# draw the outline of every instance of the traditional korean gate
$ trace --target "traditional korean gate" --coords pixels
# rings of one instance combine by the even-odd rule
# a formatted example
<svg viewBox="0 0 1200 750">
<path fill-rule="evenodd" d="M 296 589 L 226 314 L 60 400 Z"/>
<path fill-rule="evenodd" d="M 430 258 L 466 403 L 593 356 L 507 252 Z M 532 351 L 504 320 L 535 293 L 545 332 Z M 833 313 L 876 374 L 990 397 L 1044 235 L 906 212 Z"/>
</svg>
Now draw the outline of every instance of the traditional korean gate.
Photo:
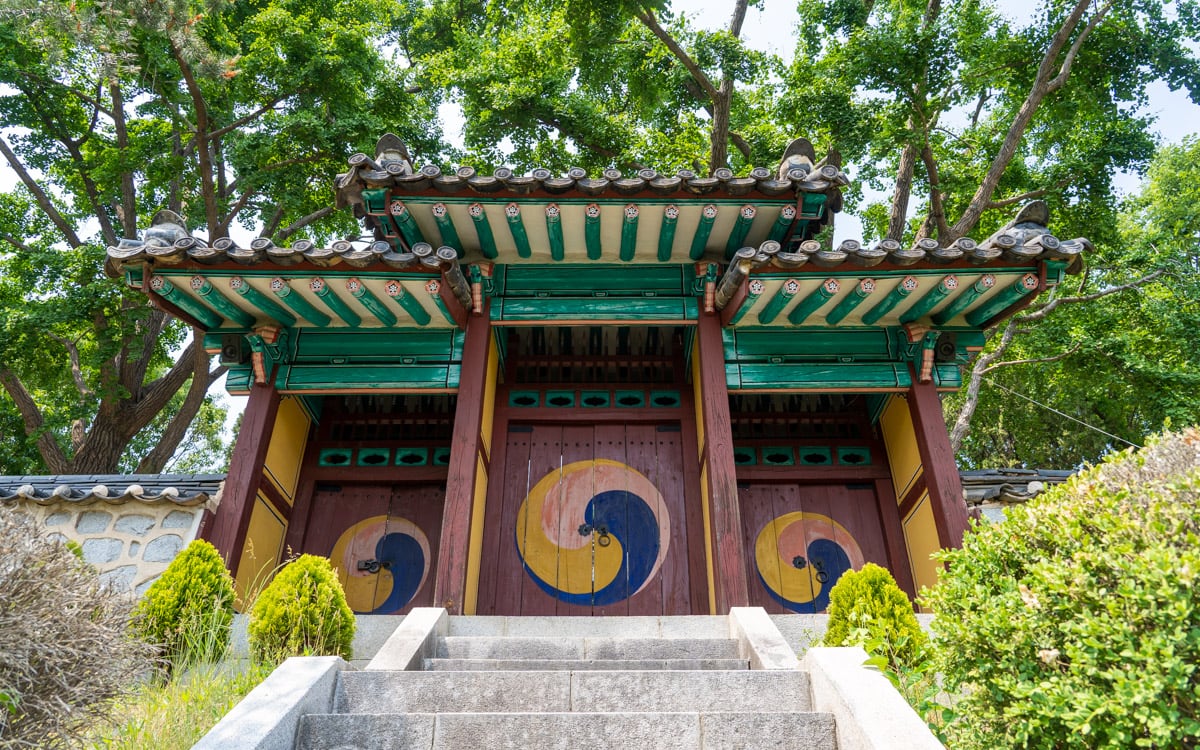
<svg viewBox="0 0 1200 750">
<path fill-rule="evenodd" d="M 859 569 L 867 562 L 888 566 L 875 492 L 871 484 L 841 484 L 809 485 L 790 483 L 757 483 L 738 486 L 748 565 L 750 605 L 765 607 L 771 613 L 815 613 L 827 610 L 830 590 L 842 574 L 851 569 Z"/>
<path fill-rule="evenodd" d="M 403 614 L 415 606 L 431 606 L 445 491 L 441 485 L 347 484 L 317 484 L 303 551 L 329 557 L 336 569 L 351 608 L 358 614 Z"/>
<path fill-rule="evenodd" d="M 489 513 L 480 612 L 517 615 L 556 614 L 562 615 L 691 614 L 687 539 L 683 493 L 681 432 L 677 426 L 648 424 L 526 425 L 509 425 L 502 472 L 502 498 L 497 512 Z"/>
</svg>

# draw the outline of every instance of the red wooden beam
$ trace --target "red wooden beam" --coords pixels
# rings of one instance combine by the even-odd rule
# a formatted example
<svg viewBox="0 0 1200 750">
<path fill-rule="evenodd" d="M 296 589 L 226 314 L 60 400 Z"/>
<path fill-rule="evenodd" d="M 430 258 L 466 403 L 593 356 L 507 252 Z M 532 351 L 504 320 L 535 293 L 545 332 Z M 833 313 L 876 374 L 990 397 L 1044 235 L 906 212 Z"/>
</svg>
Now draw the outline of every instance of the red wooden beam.
<svg viewBox="0 0 1200 750">
<path fill-rule="evenodd" d="M 249 398 L 230 461 L 230 468 L 225 481 L 221 501 L 207 537 L 223 557 L 232 575 L 236 577 L 251 516 L 262 477 L 262 469 L 280 401 L 280 395 L 273 385 L 255 385 L 251 387 Z"/>
<path fill-rule="evenodd" d="M 720 313 L 722 325 L 729 325 L 731 321 L 745 302 L 748 294 L 748 280 L 743 280 L 730 300 Z"/>
<path fill-rule="evenodd" d="M 933 383 L 918 383 L 915 378 L 907 395 L 923 469 L 923 474 L 928 491 L 940 543 L 945 548 L 961 547 L 963 535 L 968 526 L 968 515 L 959 474 L 937 391 Z"/>
<path fill-rule="evenodd" d="M 705 445 L 704 464 L 707 468 L 711 529 L 713 545 L 717 614 L 727 613 L 732 606 L 747 606 L 749 602 L 745 555 L 733 451 L 733 444 L 720 317 L 714 314 L 701 314 L 697 322 L 696 347 L 694 355 L 699 357 Z"/>
<path fill-rule="evenodd" d="M 479 316 L 470 315 L 468 311 L 453 293 L 450 288 L 449 284 L 444 278 L 439 280 L 438 294 L 440 298 L 456 324 L 459 328 L 466 329 L 468 325 L 468 318 Z"/>
<path fill-rule="evenodd" d="M 460 380 L 447 474 L 447 484 L 434 595 L 434 606 L 445 607 L 450 614 L 461 614 L 465 596 L 471 525 L 476 491 L 476 467 L 483 446 L 481 432 L 491 334 L 489 305 L 485 300 L 482 315 L 468 315 Z"/>
</svg>

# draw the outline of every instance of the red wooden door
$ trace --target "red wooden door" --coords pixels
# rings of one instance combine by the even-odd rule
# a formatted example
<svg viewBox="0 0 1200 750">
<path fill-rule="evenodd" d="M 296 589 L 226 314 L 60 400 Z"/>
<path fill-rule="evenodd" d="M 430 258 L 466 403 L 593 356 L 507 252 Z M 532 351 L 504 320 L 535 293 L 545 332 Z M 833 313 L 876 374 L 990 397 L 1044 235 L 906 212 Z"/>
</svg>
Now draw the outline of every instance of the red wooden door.
<svg viewBox="0 0 1200 750">
<path fill-rule="evenodd" d="M 487 531 L 484 566 L 496 565 L 494 592 L 481 592 L 482 611 L 516 615 L 553 614 L 566 615 L 691 614 L 687 575 L 688 554 L 683 495 L 681 432 L 674 425 L 512 425 L 507 438 L 501 505 Z"/>
<path fill-rule="evenodd" d="M 849 484 L 815 485 L 758 483 L 738 487 L 750 581 L 750 603 L 774 613 L 800 612 L 815 613 L 827 610 L 830 590 L 842 574 L 870 562 L 888 567 L 874 486 Z"/>
<path fill-rule="evenodd" d="M 303 551 L 329 557 L 345 590 L 349 604 L 357 614 L 404 614 L 413 607 L 431 605 L 445 492 L 440 485 L 326 485 L 317 485 Z"/>
</svg>

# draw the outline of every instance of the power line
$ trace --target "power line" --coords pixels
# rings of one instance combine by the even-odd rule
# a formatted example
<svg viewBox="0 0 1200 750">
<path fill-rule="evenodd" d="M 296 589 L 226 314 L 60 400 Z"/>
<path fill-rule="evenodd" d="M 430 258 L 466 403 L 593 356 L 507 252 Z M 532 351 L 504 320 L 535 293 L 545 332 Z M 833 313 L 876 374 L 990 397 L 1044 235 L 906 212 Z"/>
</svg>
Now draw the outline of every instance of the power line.
<svg viewBox="0 0 1200 750">
<path fill-rule="evenodd" d="M 1105 431 L 1041 402 L 1017 392 L 986 377 L 988 383 L 1002 390 L 1026 400 L 1042 408 L 1068 419 L 1096 432 L 1131 446 L 1139 449 L 1143 447 L 1126 439 Z"/>
</svg>

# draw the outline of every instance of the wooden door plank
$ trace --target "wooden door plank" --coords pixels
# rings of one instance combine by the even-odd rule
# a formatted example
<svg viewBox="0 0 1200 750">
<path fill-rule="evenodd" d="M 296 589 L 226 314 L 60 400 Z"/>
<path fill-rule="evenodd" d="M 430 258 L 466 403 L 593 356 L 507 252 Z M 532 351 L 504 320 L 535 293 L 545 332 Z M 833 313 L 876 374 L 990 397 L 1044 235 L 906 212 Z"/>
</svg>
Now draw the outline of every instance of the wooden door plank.
<svg viewBox="0 0 1200 750">
<path fill-rule="evenodd" d="M 656 483 L 662 493 L 663 503 L 670 519 L 670 545 L 662 569 L 663 615 L 686 615 L 692 612 L 691 590 L 689 585 L 688 526 L 689 521 L 684 506 L 686 496 L 682 472 L 682 459 L 683 449 L 682 434 L 679 430 L 665 431 L 655 428 Z"/>
<path fill-rule="evenodd" d="M 611 527 L 610 544 L 603 547 L 600 533 L 592 536 L 592 547 L 594 555 L 594 589 L 593 614 L 602 616 L 629 615 L 631 587 L 637 583 L 630 578 L 630 564 L 646 554 L 627 536 L 630 529 L 630 506 L 628 494 L 613 494 L 631 492 L 633 483 L 626 468 L 630 466 L 627 426 L 621 424 L 600 424 L 593 428 L 593 455 L 595 460 L 616 462 L 620 468 L 599 466 L 594 474 L 596 478 L 593 491 L 598 507 L 598 520 Z"/>
<path fill-rule="evenodd" d="M 518 549 L 518 536 L 523 544 L 524 528 L 517 529 L 518 511 L 527 494 L 531 481 L 529 463 L 533 437 L 532 428 L 522 427 L 523 431 L 507 431 L 505 463 L 499 467 L 499 473 L 502 501 L 500 519 L 493 531 L 496 547 L 496 556 L 493 564 L 497 571 L 492 613 L 499 615 L 520 615 L 521 590 L 526 576 Z"/>
<path fill-rule="evenodd" d="M 657 492 L 652 493 L 631 487 L 632 493 L 645 502 L 653 518 L 668 519 L 668 533 L 664 536 L 656 530 L 653 535 L 646 535 L 647 541 L 657 540 L 660 550 L 665 547 L 662 564 L 645 580 L 640 582 L 631 576 L 630 585 L 631 594 L 628 600 L 628 615 L 663 615 L 664 609 L 667 559 L 672 555 L 670 525 L 674 523 L 665 499 L 658 465 L 657 446 L 657 425 L 628 425 L 625 430 L 625 461 L 629 467 L 642 475 Z M 639 517 L 636 508 L 630 508 L 629 523 L 636 523 Z"/>
<path fill-rule="evenodd" d="M 517 526 L 523 547 L 525 565 L 531 570 L 542 570 L 546 585 L 552 586 L 556 584 L 557 554 L 541 527 L 540 512 L 529 512 L 542 503 L 530 503 L 531 497 L 541 481 L 552 482 L 551 475 L 561 477 L 562 455 L 562 427 L 558 425 L 534 425 L 531 434 L 529 469 L 526 490 L 518 504 L 525 503 L 526 513 L 518 515 Z M 522 570 L 519 602 L 522 616 L 556 615 L 556 599 L 544 591 L 528 570 Z"/>
<path fill-rule="evenodd" d="M 771 594 L 768 581 L 776 583 L 782 580 L 779 556 L 768 551 L 773 545 L 767 540 L 777 537 L 774 521 L 776 515 L 774 493 L 778 491 L 770 484 L 743 485 L 739 491 L 744 530 L 744 548 L 748 557 L 747 566 L 751 583 L 749 593 L 751 606 L 762 606 L 771 614 L 779 614 L 788 612 Z M 760 536 L 764 537 L 763 543 L 767 546 L 760 551 L 759 544 Z"/>
<path fill-rule="evenodd" d="M 581 534 L 579 528 L 584 522 L 585 509 L 596 493 L 594 472 L 589 465 L 595 457 L 595 434 L 591 425 L 562 425 L 561 461 L 564 468 L 562 487 L 553 499 L 563 510 L 556 515 L 559 521 L 555 549 L 558 554 L 556 587 L 565 597 L 556 600 L 556 612 L 560 615 L 591 615 L 593 611 L 593 566 L 595 554 L 594 536 Z M 575 601 L 567 601 L 566 596 L 570 596 Z"/>
<path fill-rule="evenodd" d="M 328 484 L 317 486 L 314 496 L 312 519 L 301 551 L 330 558 L 352 608 L 358 613 L 370 613 L 377 608 L 379 575 L 357 570 L 359 560 L 375 559 L 377 543 L 385 530 L 390 504 L 390 488 L 378 485 Z"/>
<path fill-rule="evenodd" d="M 509 477 L 505 469 L 509 460 L 509 444 L 508 421 L 501 417 L 497 417 L 494 427 L 493 447 L 489 469 L 490 477 L 486 494 L 483 536 L 480 553 L 481 557 L 476 609 L 476 615 L 496 615 L 497 592 L 503 567 L 501 561 L 504 557 L 502 549 L 506 541 L 509 551 L 515 550 L 511 525 L 505 525 L 506 517 L 504 513 L 506 488 Z M 528 450 L 526 441 L 524 453 L 510 459 L 523 469 L 527 464 Z"/>
<path fill-rule="evenodd" d="M 400 558 L 412 564 L 420 563 L 424 567 L 422 579 L 413 594 L 394 614 L 406 614 L 415 606 L 434 606 L 434 575 L 436 571 L 439 552 L 436 542 L 440 537 L 440 530 L 443 516 L 444 492 L 439 485 L 398 485 L 393 488 L 388 528 L 389 533 L 404 530 L 397 527 L 399 519 L 407 519 L 423 533 L 428 549 L 421 549 L 419 560 L 413 553 L 417 551 L 410 545 L 399 550 Z M 396 570 L 396 566 L 402 563 L 398 560 L 392 564 L 393 586 L 402 578 L 403 574 Z"/>
</svg>

